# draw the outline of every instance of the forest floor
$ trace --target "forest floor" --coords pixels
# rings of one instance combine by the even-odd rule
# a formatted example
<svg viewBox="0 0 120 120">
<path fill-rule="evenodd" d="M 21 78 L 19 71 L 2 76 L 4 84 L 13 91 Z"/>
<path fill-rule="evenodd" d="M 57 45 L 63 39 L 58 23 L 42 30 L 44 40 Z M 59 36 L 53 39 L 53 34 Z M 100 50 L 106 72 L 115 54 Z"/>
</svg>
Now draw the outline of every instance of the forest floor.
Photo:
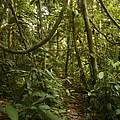
<svg viewBox="0 0 120 120">
<path fill-rule="evenodd" d="M 76 95 L 72 96 L 68 104 L 68 109 L 67 113 L 68 111 L 67 115 L 69 116 L 70 120 L 85 120 L 84 106 L 84 102 L 82 96 L 83 95 Z"/>
<path fill-rule="evenodd" d="M 83 93 L 79 92 L 79 93 L 74 90 L 74 92 L 72 92 L 69 96 L 67 106 L 68 110 L 67 111 L 67 116 L 68 116 L 70 120 L 86 120 L 86 114 L 87 116 L 86 111 L 87 103 L 86 102 L 85 95 Z"/>
</svg>

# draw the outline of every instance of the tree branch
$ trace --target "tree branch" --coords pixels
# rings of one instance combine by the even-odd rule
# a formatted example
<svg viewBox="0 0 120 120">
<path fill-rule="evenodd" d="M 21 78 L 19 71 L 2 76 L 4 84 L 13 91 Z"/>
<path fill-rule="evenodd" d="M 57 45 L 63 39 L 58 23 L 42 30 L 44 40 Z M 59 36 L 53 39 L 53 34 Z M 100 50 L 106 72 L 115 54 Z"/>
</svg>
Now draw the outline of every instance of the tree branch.
<svg viewBox="0 0 120 120">
<path fill-rule="evenodd" d="M 113 45 L 115 45 L 120 46 L 120 42 L 113 42 L 109 40 L 108 40 L 107 36 L 100 31 L 90 19 L 90 23 L 91 22 L 93 26 L 96 30 L 98 32 L 102 35 L 103 35 L 106 40 Z"/>
<path fill-rule="evenodd" d="M 21 27 L 18 21 L 18 19 L 13 6 L 12 3 L 12 1 L 10 0 L 8 0 L 8 4 L 10 9 L 11 9 L 12 13 L 13 14 L 18 28 L 19 32 L 20 35 L 22 39 L 22 43 L 24 44 L 26 50 L 27 48 L 25 41 L 26 41 L 26 40 Z"/>
<path fill-rule="evenodd" d="M 115 20 L 110 14 L 104 4 L 102 0 L 99 0 L 100 3 L 105 12 L 110 19 L 114 24 L 115 25 L 116 25 L 119 30 L 120 28 L 119 24 L 115 21 Z"/>
<path fill-rule="evenodd" d="M 58 18 L 55 23 L 52 30 L 49 32 L 49 34 L 45 39 L 41 41 L 37 44 L 26 50 L 18 50 L 8 49 L 8 48 L 3 46 L 3 45 L 0 44 L 0 48 L 5 51 L 13 54 L 26 54 L 35 50 L 45 44 L 49 41 L 50 41 L 50 40 L 54 34 L 58 27 L 58 26 L 60 23 L 63 17 L 63 14 L 67 5 L 68 1 L 69 0 L 65 0 L 65 3 L 60 13 Z"/>
<path fill-rule="evenodd" d="M 86 33 L 87 33 L 87 39 L 89 51 L 89 56 L 90 56 L 89 60 L 89 64 L 90 72 L 92 83 L 92 87 L 94 87 L 95 83 L 96 85 L 97 77 L 97 64 L 94 50 L 94 46 L 92 37 L 92 33 L 90 25 L 89 17 L 87 16 L 89 16 L 88 11 L 86 0 L 81 0 L 82 13 L 84 21 Z"/>
</svg>

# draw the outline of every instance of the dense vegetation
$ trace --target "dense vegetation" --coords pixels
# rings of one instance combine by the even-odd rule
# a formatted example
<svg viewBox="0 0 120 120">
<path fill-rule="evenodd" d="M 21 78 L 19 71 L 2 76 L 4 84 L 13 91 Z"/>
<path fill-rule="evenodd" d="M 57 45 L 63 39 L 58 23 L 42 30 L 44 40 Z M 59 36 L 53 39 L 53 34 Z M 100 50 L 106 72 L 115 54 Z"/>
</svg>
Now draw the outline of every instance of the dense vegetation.
<svg viewBox="0 0 120 120">
<path fill-rule="evenodd" d="M 118 0 L 51 0 L 0 0 L 0 120 L 58 120 L 101 120 L 120 120 L 120 1 Z M 74 106 L 76 110 L 77 116 L 76 118 L 70 114 L 72 105 L 71 100 L 76 103 L 77 107 Z"/>
</svg>

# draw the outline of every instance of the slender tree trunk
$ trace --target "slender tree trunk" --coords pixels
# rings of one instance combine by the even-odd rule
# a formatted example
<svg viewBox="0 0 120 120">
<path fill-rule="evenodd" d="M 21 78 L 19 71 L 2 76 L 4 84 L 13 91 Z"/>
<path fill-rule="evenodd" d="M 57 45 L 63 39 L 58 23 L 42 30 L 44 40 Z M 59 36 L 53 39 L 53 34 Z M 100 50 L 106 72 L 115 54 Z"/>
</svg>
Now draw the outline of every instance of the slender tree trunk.
<svg viewBox="0 0 120 120">
<path fill-rule="evenodd" d="M 68 28 L 67 37 L 67 53 L 66 57 L 65 70 L 65 77 L 69 76 L 68 75 L 68 70 L 69 60 L 71 64 L 70 57 L 71 59 L 71 49 L 70 51 L 71 43 L 71 26 L 70 22 L 71 22 L 70 18 L 71 14 L 70 15 L 70 10 L 67 10 L 68 14 L 68 21 L 67 30 Z M 70 5 L 70 1 L 71 2 L 70 0 L 68 5 Z"/>
<path fill-rule="evenodd" d="M 90 69 L 90 71 L 92 82 L 93 87 L 96 83 L 97 77 L 97 67 L 96 60 L 94 52 L 93 44 L 92 33 L 89 22 L 88 14 L 86 0 L 81 0 L 81 3 L 82 7 L 81 5 L 82 11 L 81 9 L 83 16 L 83 17 L 85 24 L 85 29 L 87 33 L 88 46 L 89 50 L 90 64 L 89 63 Z"/>
<path fill-rule="evenodd" d="M 13 38 L 13 33 L 12 28 L 13 27 L 9 26 L 8 31 L 8 48 L 12 48 L 13 41 L 12 38 L 13 40 L 12 36 Z M 12 14 L 11 10 L 8 10 L 8 20 L 9 22 L 12 16 Z"/>
<path fill-rule="evenodd" d="M 56 58 L 59 56 L 59 46 L 60 48 L 59 43 L 59 32 L 57 31 L 56 39 L 57 41 L 57 47 Z"/>
<path fill-rule="evenodd" d="M 73 4 L 73 0 L 70 0 L 69 4 L 69 8 L 71 9 L 68 10 L 69 16 L 68 17 L 69 23 L 69 27 L 70 41 L 70 74 L 74 79 L 74 42 L 73 38 L 74 40 L 73 36 L 72 23 L 73 22 L 72 17 L 72 12 Z"/>
<path fill-rule="evenodd" d="M 37 3 L 38 9 L 38 13 L 37 11 L 38 17 L 38 26 L 37 26 L 39 38 L 42 40 L 42 20 L 41 7 L 41 0 L 38 0 L 38 5 Z"/>
<path fill-rule="evenodd" d="M 76 39 L 75 32 L 76 34 L 75 27 L 75 23 L 74 19 L 75 15 L 73 11 L 72 14 L 72 20 L 71 18 L 72 22 L 72 30 L 73 38 L 74 46 L 76 54 L 76 59 L 77 57 L 78 64 L 80 75 L 80 80 L 83 84 L 86 89 L 87 89 L 86 79 L 84 71 L 82 64 L 82 63 L 79 52 L 78 51 L 76 43 Z"/>
<path fill-rule="evenodd" d="M 67 77 L 68 73 L 68 66 L 70 54 L 70 48 L 69 50 L 70 46 L 69 44 L 70 38 L 68 34 L 67 41 L 67 53 L 66 57 L 65 70 L 65 79 Z"/>
<path fill-rule="evenodd" d="M 8 41 L 8 48 L 12 48 L 13 46 L 13 32 L 11 27 L 9 28 Z"/>
</svg>

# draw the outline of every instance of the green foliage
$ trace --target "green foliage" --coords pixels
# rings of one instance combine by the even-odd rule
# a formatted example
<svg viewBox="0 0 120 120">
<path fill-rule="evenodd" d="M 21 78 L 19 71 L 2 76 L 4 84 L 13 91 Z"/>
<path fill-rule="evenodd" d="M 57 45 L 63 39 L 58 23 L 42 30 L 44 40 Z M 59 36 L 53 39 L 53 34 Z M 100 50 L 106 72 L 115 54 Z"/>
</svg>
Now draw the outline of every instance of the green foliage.
<svg viewBox="0 0 120 120">
<path fill-rule="evenodd" d="M 10 62 L 2 64 L 4 62 L 0 61 L 2 62 L 1 64 L 8 72 L 8 74 L 5 74 L 4 79 L 3 78 L 2 71 L 1 74 L 1 81 L 4 81 L 0 84 L 2 85 L 0 89 L 1 96 L 6 96 L 7 98 L 12 100 L 12 104 L 16 107 L 16 109 L 12 106 L 11 105 L 7 105 L 6 110 L 5 108 L 6 112 L 7 113 L 11 120 L 16 120 L 18 119 L 18 115 L 19 113 L 19 120 L 27 119 L 31 119 L 35 120 L 37 119 L 46 120 L 55 120 L 64 119 L 64 114 L 66 111 L 62 103 L 61 99 L 65 91 L 64 92 L 64 88 L 62 85 L 62 81 L 56 78 L 54 74 L 48 70 L 47 69 L 43 70 L 33 67 L 32 68 L 32 69 L 28 71 L 22 70 L 15 70 L 13 66 L 14 66 L 15 63 L 13 62 L 14 63 L 11 62 L 11 66 L 9 66 Z M 9 85 L 11 86 L 7 86 L 7 81 L 6 81 L 3 80 L 6 79 L 6 75 L 8 79 L 9 78 L 8 82 L 12 82 L 13 83 Z"/>
<path fill-rule="evenodd" d="M 6 112 L 11 120 L 18 120 L 18 113 L 14 107 L 12 105 L 8 104 L 5 109 Z"/>
<path fill-rule="evenodd" d="M 29 118 L 35 120 L 35 119 L 48 120 L 57 120 L 61 117 L 60 114 L 62 113 L 58 113 L 54 112 L 55 106 L 59 111 L 59 105 L 61 105 L 60 98 L 60 93 L 63 88 L 60 84 L 60 83 L 56 81 L 53 74 L 47 70 L 44 71 L 40 70 L 34 69 L 31 71 L 30 80 L 26 81 L 27 86 L 25 89 L 25 93 L 21 96 L 23 96 L 22 99 L 16 102 L 16 106 L 19 111 L 20 119 L 20 120 Z M 57 107 L 56 105 L 57 103 Z"/>
<path fill-rule="evenodd" d="M 120 65 L 120 50 L 119 43 L 120 39 L 119 34 L 119 30 L 104 11 L 99 2 L 94 0 L 87 0 L 88 15 L 90 22 L 90 28 L 92 32 L 92 37 L 93 43 L 88 46 L 87 37 L 83 16 L 81 15 L 83 8 L 79 2 L 81 0 L 68 0 L 69 4 L 64 12 L 62 20 L 54 34 L 50 40 L 40 48 L 36 49 L 28 54 L 15 54 L 7 53 L 6 48 L 10 50 L 23 50 L 28 49 L 46 38 L 53 26 L 63 5 L 65 0 L 11 0 L 11 5 L 8 4 L 7 0 L 1 0 L 0 3 L 0 99 L 3 98 L 7 99 L 9 103 L 14 106 L 8 105 L 7 104 L 6 111 L 11 120 L 18 119 L 18 114 L 20 120 L 26 120 L 30 119 L 35 120 L 39 119 L 44 120 L 52 120 L 67 119 L 64 115 L 66 111 L 64 101 L 67 96 L 71 97 L 73 91 L 83 91 L 85 94 L 88 89 L 88 95 L 91 113 L 95 112 L 96 114 L 100 114 L 100 118 L 103 120 L 111 119 L 115 120 L 119 119 L 120 113 Z M 119 0 L 102 0 L 104 3 L 108 11 L 119 26 L 120 24 L 120 17 Z M 90 57 L 92 57 L 96 59 L 98 67 L 98 80 L 93 90 L 89 90 L 93 87 L 91 75 L 92 70 L 90 71 L 92 64 Z M 89 46 L 93 47 L 94 54 L 89 54 Z M 1 45 L 6 46 L 2 49 Z M 91 85 L 87 84 L 90 80 Z M 87 90 L 83 89 L 87 88 Z"/>
<path fill-rule="evenodd" d="M 94 89 L 89 92 L 88 91 L 88 95 L 90 98 L 90 106 L 91 104 L 90 109 L 95 112 L 96 112 L 97 116 L 98 114 L 102 120 L 119 120 L 120 114 L 119 109 L 120 111 L 120 82 L 118 77 L 120 77 L 119 75 L 119 71 L 120 65 L 119 67 L 120 62 L 119 61 L 115 62 L 114 62 L 110 60 L 109 59 L 108 65 L 109 63 L 109 68 L 107 70 L 109 71 L 100 72 L 98 76 L 99 76 L 99 80 L 98 80 L 96 85 L 95 85 Z"/>
</svg>

